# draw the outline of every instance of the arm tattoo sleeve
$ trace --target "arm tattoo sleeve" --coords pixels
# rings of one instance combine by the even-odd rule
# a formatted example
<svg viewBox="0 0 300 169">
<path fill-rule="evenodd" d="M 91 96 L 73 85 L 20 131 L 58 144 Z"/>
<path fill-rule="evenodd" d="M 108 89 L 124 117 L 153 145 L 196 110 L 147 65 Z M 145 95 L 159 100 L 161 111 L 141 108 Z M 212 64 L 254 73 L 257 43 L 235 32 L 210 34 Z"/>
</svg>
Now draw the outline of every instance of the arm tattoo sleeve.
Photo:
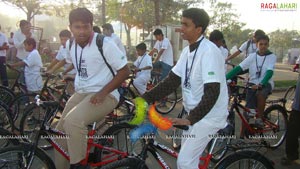
<svg viewBox="0 0 300 169">
<path fill-rule="evenodd" d="M 163 98 L 164 97 L 170 94 L 178 88 L 181 83 L 181 78 L 171 71 L 170 71 L 169 75 L 162 81 L 149 91 L 148 91 L 144 94 L 142 96 L 148 103 L 152 103 Z"/>
<path fill-rule="evenodd" d="M 191 122 L 191 126 L 192 125 L 201 120 L 212 108 L 215 104 L 219 96 L 220 92 L 220 83 L 206 83 L 208 84 L 204 84 L 204 93 L 199 103 L 194 109 L 190 111 L 189 116 L 186 118 Z"/>
</svg>

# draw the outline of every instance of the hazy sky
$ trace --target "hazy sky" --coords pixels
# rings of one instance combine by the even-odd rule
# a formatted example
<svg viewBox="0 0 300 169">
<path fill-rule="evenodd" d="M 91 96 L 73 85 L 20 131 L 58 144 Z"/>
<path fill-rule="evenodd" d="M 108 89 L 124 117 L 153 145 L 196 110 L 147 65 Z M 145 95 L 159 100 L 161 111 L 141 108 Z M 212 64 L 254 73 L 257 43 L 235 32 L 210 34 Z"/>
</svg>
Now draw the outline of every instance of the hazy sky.
<svg viewBox="0 0 300 169">
<path fill-rule="evenodd" d="M 245 28 L 258 29 L 262 29 L 267 32 L 273 31 L 279 29 L 297 30 L 300 31 L 300 0 L 217 0 L 223 2 L 231 2 L 233 5 L 233 9 L 236 9 L 237 13 L 240 14 L 240 21 L 246 23 Z M 292 3 L 296 4 L 296 7 L 292 9 L 294 10 L 282 11 L 271 9 L 265 10 L 261 8 L 261 3 L 270 3 L 274 4 L 275 3 L 280 4 L 285 3 Z M 0 13 L 4 13 L 13 16 L 21 16 L 20 18 L 24 19 L 26 15 L 21 12 L 0 2 Z"/>
</svg>

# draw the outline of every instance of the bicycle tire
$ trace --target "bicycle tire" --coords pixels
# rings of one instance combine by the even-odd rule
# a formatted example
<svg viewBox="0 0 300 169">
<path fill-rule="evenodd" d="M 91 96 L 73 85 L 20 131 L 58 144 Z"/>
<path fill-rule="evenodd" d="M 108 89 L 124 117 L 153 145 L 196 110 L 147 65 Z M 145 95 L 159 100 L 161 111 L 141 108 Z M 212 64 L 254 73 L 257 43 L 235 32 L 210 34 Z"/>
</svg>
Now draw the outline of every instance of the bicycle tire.
<svg viewBox="0 0 300 169">
<path fill-rule="evenodd" d="M 269 143 L 270 148 L 275 149 L 281 145 L 283 143 L 286 136 L 288 119 L 286 118 L 288 117 L 286 112 L 284 108 L 280 105 L 273 105 L 269 107 L 264 111 L 264 117 L 273 123 L 279 125 L 279 130 L 275 131 L 276 130 L 272 130 L 271 135 L 272 137 L 273 138 L 265 140 Z M 274 134 L 274 138 L 273 136 Z M 274 117 L 276 118 L 273 118 Z"/>
<path fill-rule="evenodd" d="M 169 95 L 157 102 L 157 104 L 155 106 L 156 111 L 160 113 L 161 114 L 167 114 L 171 112 L 175 107 L 177 103 L 177 95 L 175 90 L 174 92 L 173 92 Z"/>
<path fill-rule="evenodd" d="M 110 163 L 100 168 L 103 169 L 118 169 L 122 168 L 131 169 L 148 169 L 148 168 L 143 160 L 133 157 L 129 157 L 131 158 L 127 158 L 117 161 L 116 161 L 112 163 Z"/>
<path fill-rule="evenodd" d="M 10 131 L 0 127 L 0 137 L 1 135 L 0 144 L 0 149 L 11 145 L 18 145 L 19 143 L 18 136 L 15 135 L 10 132 Z"/>
<path fill-rule="evenodd" d="M 112 147 L 116 149 L 120 150 L 124 152 L 128 152 L 128 154 L 134 154 L 135 150 L 136 147 L 133 145 L 129 139 L 129 131 L 136 127 L 135 125 L 131 125 L 126 123 L 119 123 L 121 124 L 116 124 L 108 128 L 102 135 L 105 139 L 101 139 L 97 140 L 97 143 L 107 147 Z M 102 160 L 102 154 L 104 153 L 108 153 L 110 152 L 106 152 L 101 149 L 95 148 L 94 153 L 95 155 L 93 161 L 95 162 L 99 162 L 97 161 Z M 138 151 L 137 155 L 139 153 Z"/>
<path fill-rule="evenodd" d="M 230 124 L 229 127 L 227 127 L 218 131 L 218 136 L 219 134 L 220 138 L 214 138 L 217 139 L 217 140 L 215 144 L 214 148 L 212 152 L 212 156 L 211 161 L 215 163 L 216 163 L 222 159 L 226 154 L 228 150 L 227 145 L 229 145 L 231 141 L 231 137 L 232 137 L 234 133 L 231 131 L 234 131 L 230 128 Z M 213 138 L 208 144 L 207 147 L 207 151 L 209 151 L 210 147 L 211 147 L 214 140 Z"/>
<path fill-rule="evenodd" d="M 14 92 L 10 89 L 4 86 L 0 86 L 0 95 L 1 101 L 8 105 L 13 101 L 16 96 L 15 96 Z"/>
<path fill-rule="evenodd" d="M 283 108 L 284 106 L 287 111 L 288 112 L 292 111 L 292 106 L 295 94 L 296 89 L 296 85 L 292 85 L 294 86 L 289 87 L 286 91 L 284 95 L 285 102 L 283 104 Z"/>
<path fill-rule="evenodd" d="M 231 154 L 222 159 L 215 167 L 217 169 L 242 169 L 253 168 L 270 169 L 274 169 L 274 167 L 271 161 L 259 152 L 251 150 L 240 150 L 242 151 L 238 151 Z"/>
<path fill-rule="evenodd" d="M 13 131 L 15 129 L 12 118 L 11 119 L 11 115 L 7 105 L 1 101 L 0 102 L 0 127 L 10 131 Z"/>
<path fill-rule="evenodd" d="M 28 159 L 28 153 L 34 150 L 34 148 L 33 147 L 28 145 L 29 144 L 21 144 L 17 146 L 8 147 L 0 149 L 0 163 L 1 169 L 23 169 L 27 168 L 26 164 L 27 165 L 30 159 Z M 35 148 L 34 156 L 31 167 L 28 168 L 34 168 L 55 169 L 55 166 L 53 162 L 49 156 L 44 151 L 39 148 Z"/>
<path fill-rule="evenodd" d="M 31 139 L 34 139 L 35 136 L 33 135 L 36 127 L 41 127 L 41 124 L 45 117 L 45 114 L 46 110 L 42 107 L 35 104 L 29 104 L 26 108 L 22 117 L 20 121 L 19 130 L 21 134 L 21 135 L 25 135 L 28 136 L 28 140 L 33 141 L 35 141 Z M 45 150 L 53 147 L 52 146 L 52 145 L 45 140 L 40 140 L 39 143 L 39 147 Z"/>
<path fill-rule="evenodd" d="M 26 107 L 30 102 L 30 100 L 34 100 L 36 94 L 32 93 L 30 94 L 22 94 L 18 96 L 16 96 L 14 100 L 9 104 L 9 108 L 11 112 L 11 116 L 14 122 L 18 119 L 19 115 L 23 113 Z M 15 126 L 17 126 L 17 130 L 19 130 L 18 125 Z"/>
</svg>

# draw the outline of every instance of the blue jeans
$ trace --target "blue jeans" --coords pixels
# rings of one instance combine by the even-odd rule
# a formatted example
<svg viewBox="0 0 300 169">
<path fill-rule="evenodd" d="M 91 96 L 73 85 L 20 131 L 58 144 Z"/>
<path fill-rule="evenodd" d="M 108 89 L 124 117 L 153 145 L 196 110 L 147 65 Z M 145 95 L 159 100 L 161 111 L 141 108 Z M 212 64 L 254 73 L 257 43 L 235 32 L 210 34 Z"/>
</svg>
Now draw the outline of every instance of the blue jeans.
<svg viewBox="0 0 300 169">
<path fill-rule="evenodd" d="M 153 68 L 160 68 L 161 70 L 162 76 L 161 74 L 160 81 L 162 80 L 168 75 L 172 68 L 173 67 L 161 61 L 156 61 L 158 62 L 153 63 Z"/>
<path fill-rule="evenodd" d="M 0 75 L 3 87 L 4 86 L 8 86 L 7 70 L 6 69 L 6 57 L 4 56 L 0 56 Z"/>
</svg>

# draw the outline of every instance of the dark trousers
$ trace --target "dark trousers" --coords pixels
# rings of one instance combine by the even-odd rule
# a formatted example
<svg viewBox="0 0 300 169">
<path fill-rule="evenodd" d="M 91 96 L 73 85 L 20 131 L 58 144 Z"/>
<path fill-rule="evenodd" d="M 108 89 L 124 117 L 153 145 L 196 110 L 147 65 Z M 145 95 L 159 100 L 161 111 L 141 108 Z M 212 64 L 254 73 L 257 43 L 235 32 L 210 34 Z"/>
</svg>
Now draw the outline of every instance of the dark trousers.
<svg viewBox="0 0 300 169">
<path fill-rule="evenodd" d="M 288 159 L 293 160 L 297 160 L 299 157 L 299 150 L 298 152 L 299 145 L 298 138 L 300 135 L 300 111 L 293 110 L 290 115 L 287 129 L 286 144 L 286 154 Z"/>
<path fill-rule="evenodd" d="M 3 87 L 4 86 L 8 86 L 8 81 L 6 67 L 6 57 L 4 56 L 0 56 L 0 75 Z"/>
</svg>

